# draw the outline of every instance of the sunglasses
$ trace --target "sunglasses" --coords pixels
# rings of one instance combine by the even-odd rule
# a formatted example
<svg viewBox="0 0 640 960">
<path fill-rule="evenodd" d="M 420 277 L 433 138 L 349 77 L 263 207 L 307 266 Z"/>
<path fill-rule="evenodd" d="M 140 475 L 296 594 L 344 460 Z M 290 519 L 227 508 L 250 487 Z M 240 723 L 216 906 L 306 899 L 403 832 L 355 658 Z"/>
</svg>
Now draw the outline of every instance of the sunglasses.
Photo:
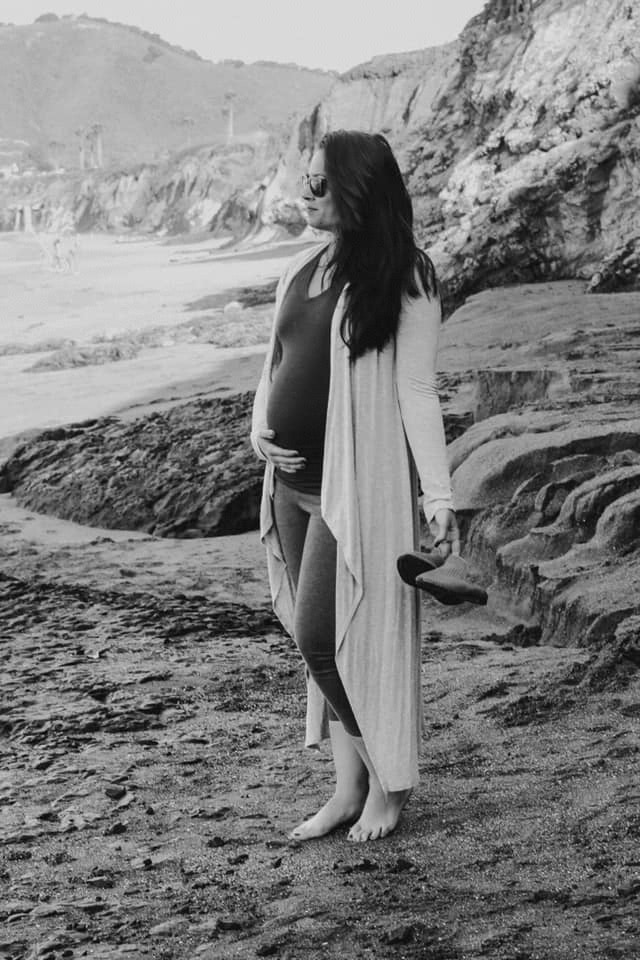
<svg viewBox="0 0 640 960">
<path fill-rule="evenodd" d="M 321 198 L 326 195 L 328 187 L 328 183 L 327 179 L 324 175 L 316 174 L 311 175 L 307 174 L 303 174 L 301 178 L 302 188 L 304 189 L 308 188 L 314 198 Z"/>
</svg>

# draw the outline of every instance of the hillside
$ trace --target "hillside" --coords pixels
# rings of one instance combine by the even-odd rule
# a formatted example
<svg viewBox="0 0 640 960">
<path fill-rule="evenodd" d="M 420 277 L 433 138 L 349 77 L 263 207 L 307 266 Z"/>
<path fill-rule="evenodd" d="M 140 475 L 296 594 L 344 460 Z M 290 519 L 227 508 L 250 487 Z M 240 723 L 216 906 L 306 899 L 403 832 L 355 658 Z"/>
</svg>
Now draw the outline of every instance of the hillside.
<svg viewBox="0 0 640 960">
<path fill-rule="evenodd" d="M 239 61 L 210 62 L 135 28 L 83 16 L 40 20 L 28 26 L 0 25 L 0 168 L 24 157 L 70 169 L 79 167 L 80 132 L 101 125 L 104 166 L 127 165 L 162 158 L 169 151 L 226 138 L 228 123 L 227 105 L 232 101 L 234 133 L 246 136 L 262 130 L 272 130 L 291 120 L 291 114 L 307 111 L 328 92 L 334 78 L 331 73 L 265 62 L 246 65 Z M 87 167 L 92 166 L 92 157 L 86 156 Z"/>
</svg>

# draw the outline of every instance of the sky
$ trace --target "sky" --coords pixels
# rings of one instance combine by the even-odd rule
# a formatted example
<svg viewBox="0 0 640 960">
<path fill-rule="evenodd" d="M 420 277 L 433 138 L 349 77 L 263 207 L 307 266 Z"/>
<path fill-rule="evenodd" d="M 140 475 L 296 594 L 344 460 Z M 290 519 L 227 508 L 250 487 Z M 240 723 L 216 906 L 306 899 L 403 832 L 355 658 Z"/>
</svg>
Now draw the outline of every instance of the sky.
<svg viewBox="0 0 640 960">
<path fill-rule="evenodd" d="M 77 0 L 0 0 L 0 23 L 30 24 L 42 13 L 89 15 L 138 26 L 186 49 L 192 49 L 208 60 L 237 59 L 250 62 L 260 59 L 294 63 L 315 68 L 343 71 L 378 54 L 413 50 L 445 43 L 456 38 L 469 19 L 484 8 L 486 0 Z"/>
</svg>

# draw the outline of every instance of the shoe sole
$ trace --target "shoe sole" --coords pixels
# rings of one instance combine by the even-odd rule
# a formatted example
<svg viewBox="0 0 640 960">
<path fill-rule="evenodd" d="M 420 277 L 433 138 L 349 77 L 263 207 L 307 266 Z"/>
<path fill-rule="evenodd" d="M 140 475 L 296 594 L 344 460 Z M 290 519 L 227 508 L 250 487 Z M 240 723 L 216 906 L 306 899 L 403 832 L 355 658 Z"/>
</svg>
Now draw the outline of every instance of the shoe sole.
<svg viewBox="0 0 640 960">
<path fill-rule="evenodd" d="M 410 586 L 416 587 L 416 578 L 420 575 L 438 568 L 444 561 L 444 556 L 440 562 L 436 559 L 432 558 L 432 555 L 415 551 L 398 556 L 397 563 L 397 569 L 400 576 L 403 581 Z"/>
<path fill-rule="evenodd" d="M 487 605 L 487 593 L 483 589 L 461 582 L 452 581 L 449 585 L 433 583 L 419 576 L 415 584 L 417 588 L 429 593 L 440 602 L 446 605 L 458 605 L 466 602 L 470 602 L 479 605 Z"/>
</svg>

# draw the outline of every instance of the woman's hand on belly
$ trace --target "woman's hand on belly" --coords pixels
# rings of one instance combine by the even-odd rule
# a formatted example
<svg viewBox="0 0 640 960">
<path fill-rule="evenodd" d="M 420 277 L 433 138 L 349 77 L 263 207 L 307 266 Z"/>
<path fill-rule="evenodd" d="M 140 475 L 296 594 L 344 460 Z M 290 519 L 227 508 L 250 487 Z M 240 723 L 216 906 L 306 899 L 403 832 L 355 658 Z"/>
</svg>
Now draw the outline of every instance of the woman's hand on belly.
<svg viewBox="0 0 640 960">
<path fill-rule="evenodd" d="M 302 469 L 306 466 L 306 459 L 300 455 L 298 451 L 281 447 L 274 442 L 275 434 L 274 430 L 264 429 L 258 432 L 257 443 L 265 458 L 277 468 L 285 472 L 294 473 Z"/>
</svg>

